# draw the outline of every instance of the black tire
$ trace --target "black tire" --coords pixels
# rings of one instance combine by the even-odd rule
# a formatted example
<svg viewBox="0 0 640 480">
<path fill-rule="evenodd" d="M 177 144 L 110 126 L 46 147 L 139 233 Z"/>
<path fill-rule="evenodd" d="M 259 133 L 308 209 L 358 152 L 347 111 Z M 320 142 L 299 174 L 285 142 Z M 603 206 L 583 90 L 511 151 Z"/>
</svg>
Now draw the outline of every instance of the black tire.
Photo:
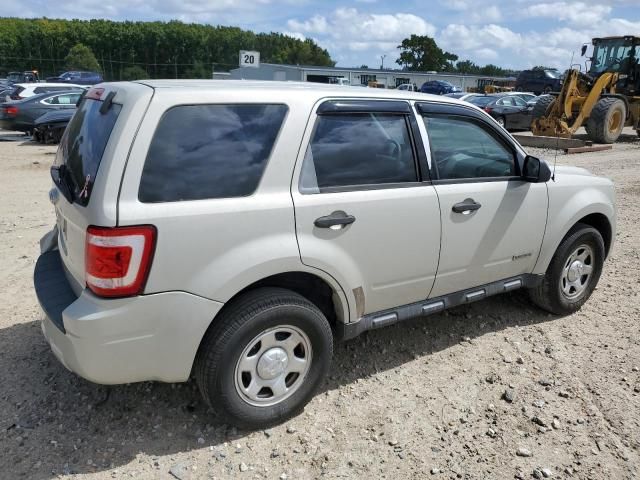
<svg viewBox="0 0 640 480">
<path fill-rule="evenodd" d="M 300 412 L 310 400 L 327 375 L 333 352 L 333 337 L 331 327 L 323 314 L 316 306 L 300 295 L 289 290 L 269 287 L 250 291 L 228 304 L 206 333 L 197 354 L 194 371 L 197 383 L 205 400 L 226 423 L 249 429 L 261 428 L 282 422 Z M 311 344 L 311 361 L 309 369 L 294 393 L 272 406 L 256 406 L 246 401 L 236 388 L 236 367 L 241 356 L 255 338 L 263 332 L 284 324 L 297 328 L 306 334 Z"/>
<path fill-rule="evenodd" d="M 556 99 L 553 95 L 542 95 L 534 105 L 532 112 L 532 121 L 545 116 L 547 112 Z"/>
<path fill-rule="evenodd" d="M 624 126 L 626 117 L 626 108 L 623 101 L 614 97 L 605 97 L 599 99 L 593 109 L 585 127 L 590 137 L 594 142 L 608 144 L 614 143 L 620 135 Z"/>
<path fill-rule="evenodd" d="M 544 87 L 543 92 L 544 94 L 548 94 L 553 91 L 552 87 L 549 85 L 548 85 Z"/>
<path fill-rule="evenodd" d="M 576 224 L 561 242 L 552 259 L 544 276 L 542 283 L 536 287 L 529 289 L 530 299 L 539 307 L 554 314 L 565 315 L 577 311 L 589 298 L 596 286 L 601 274 L 605 256 L 605 248 L 603 239 L 600 233 L 594 228 L 585 224 Z M 567 298 L 562 290 L 562 280 L 564 268 L 572 253 L 582 245 L 588 245 L 593 250 L 593 257 L 591 265 L 593 269 L 591 276 L 587 281 L 584 290 L 574 298 Z"/>
</svg>

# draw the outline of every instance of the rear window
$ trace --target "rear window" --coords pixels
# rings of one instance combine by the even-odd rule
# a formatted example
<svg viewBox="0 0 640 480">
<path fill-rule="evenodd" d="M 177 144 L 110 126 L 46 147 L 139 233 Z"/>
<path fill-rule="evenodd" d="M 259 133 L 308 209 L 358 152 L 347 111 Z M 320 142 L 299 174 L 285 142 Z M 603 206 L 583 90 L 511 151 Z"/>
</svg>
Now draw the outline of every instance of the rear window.
<svg viewBox="0 0 640 480">
<path fill-rule="evenodd" d="M 480 97 L 474 97 L 466 101 L 480 107 L 483 107 L 487 105 L 495 100 L 495 97 L 482 97 L 478 96 Z"/>
<path fill-rule="evenodd" d="M 287 112 L 286 105 L 244 104 L 240 105 L 190 105 L 173 107 L 164 114 L 154 134 L 143 169 L 139 191 L 139 200 L 146 203 L 238 197 L 250 195 L 256 190 Z"/>
<path fill-rule="evenodd" d="M 100 113 L 100 108 L 103 104 L 102 100 L 84 99 L 69 124 L 61 141 L 56 157 L 56 165 L 66 165 L 72 185 L 75 202 L 84 205 L 88 204 L 91 194 L 92 188 L 105 148 L 122 107 L 114 102 L 105 113 Z"/>
</svg>

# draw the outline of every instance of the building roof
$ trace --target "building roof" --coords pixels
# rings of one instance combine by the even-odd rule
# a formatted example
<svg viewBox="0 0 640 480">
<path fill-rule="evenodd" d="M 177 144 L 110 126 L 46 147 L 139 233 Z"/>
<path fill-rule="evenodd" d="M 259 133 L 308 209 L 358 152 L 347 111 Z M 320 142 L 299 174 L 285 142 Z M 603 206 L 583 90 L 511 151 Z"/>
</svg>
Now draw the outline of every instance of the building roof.
<svg viewBox="0 0 640 480">
<path fill-rule="evenodd" d="M 447 77 L 491 78 L 506 78 L 487 75 L 444 72 L 437 72 L 415 71 L 396 69 L 379 69 L 351 67 L 342 67 L 299 65 L 277 64 L 261 62 L 260 66 L 265 66 L 284 69 L 293 69 L 309 71 L 321 71 L 350 72 L 355 72 L 363 74 L 382 75 L 394 75 L 399 76 L 406 75 L 431 76 L 435 75 Z M 255 67 L 240 67 L 231 71 L 244 70 L 248 70 L 255 69 Z"/>
</svg>

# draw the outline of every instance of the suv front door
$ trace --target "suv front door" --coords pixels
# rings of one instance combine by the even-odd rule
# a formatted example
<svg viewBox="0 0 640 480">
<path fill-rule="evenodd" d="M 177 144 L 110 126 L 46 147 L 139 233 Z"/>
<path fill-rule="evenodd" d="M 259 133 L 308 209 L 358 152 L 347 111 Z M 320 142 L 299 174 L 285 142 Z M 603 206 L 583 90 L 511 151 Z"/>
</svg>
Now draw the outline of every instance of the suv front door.
<svg viewBox="0 0 640 480">
<path fill-rule="evenodd" d="M 332 275 L 355 299 L 356 311 L 350 314 L 355 317 L 426 299 L 434 283 L 440 248 L 440 210 L 435 190 L 429 181 L 425 165 L 426 182 L 421 180 L 419 162 L 426 164 L 426 156 L 409 103 L 401 101 L 325 101 L 313 115 L 304 139 L 292 186 L 297 237 L 302 262 Z"/>
<path fill-rule="evenodd" d="M 521 180 L 520 173 L 523 158 L 504 132 L 487 119 L 482 113 L 457 105 L 446 106 L 421 103 L 419 107 L 426 130 L 431 156 L 431 176 L 441 204 L 442 245 L 438 272 L 431 296 L 434 297 L 532 272 L 538 256 L 546 224 L 548 201 L 546 184 L 531 183 Z"/>
</svg>

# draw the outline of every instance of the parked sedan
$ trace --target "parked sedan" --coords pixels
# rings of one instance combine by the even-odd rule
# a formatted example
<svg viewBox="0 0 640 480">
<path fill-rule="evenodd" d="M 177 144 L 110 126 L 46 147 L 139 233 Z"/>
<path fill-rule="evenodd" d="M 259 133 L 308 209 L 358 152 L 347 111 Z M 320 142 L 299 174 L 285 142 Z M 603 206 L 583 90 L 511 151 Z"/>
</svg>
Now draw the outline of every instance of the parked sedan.
<svg viewBox="0 0 640 480">
<path fill-rule="evenodd" d="M 529 129 L 531 124 L 532 118 L 531 112 L 532 108 L 524 100 L 517 96 L 500 94 L 502 95 L 487 95 L 475 97 L 469 100 L 469 102 L 482 108 L 488 113 L 502 126 L 508 130 Z"/>
<path fill-rule="evenodd" d="M 460 91 L 459 87 L 455 86 L 448 82 L 437 80 L 432 80 L 423 83 L 420 89 L 421 93 L 427 93 L 431 94 L 442 95 L 446 94 Z"/>
<path fill-rule="evenodd" d="M 75 113 L 75 109 L 63 109 L 50 111 L 39 117 L 34 121 L 33 138 L 34 140 L 44 144 L 53 143 L 58 144 L 69 122 Z"/>
<path fill-rule="evenodd" d="M 48 111 L 54 110 L 69 109 L 75 110 L 76 104 L 80 98 L 83 92 L 82 90 L 73 90 L 59 93 L 47 93 L 33 96 L 23 100 L 4 103 L 0 108 L 0 128 L 15 131 L 29 132 L 33 131 L 35 120 Z"/>
</svg>

